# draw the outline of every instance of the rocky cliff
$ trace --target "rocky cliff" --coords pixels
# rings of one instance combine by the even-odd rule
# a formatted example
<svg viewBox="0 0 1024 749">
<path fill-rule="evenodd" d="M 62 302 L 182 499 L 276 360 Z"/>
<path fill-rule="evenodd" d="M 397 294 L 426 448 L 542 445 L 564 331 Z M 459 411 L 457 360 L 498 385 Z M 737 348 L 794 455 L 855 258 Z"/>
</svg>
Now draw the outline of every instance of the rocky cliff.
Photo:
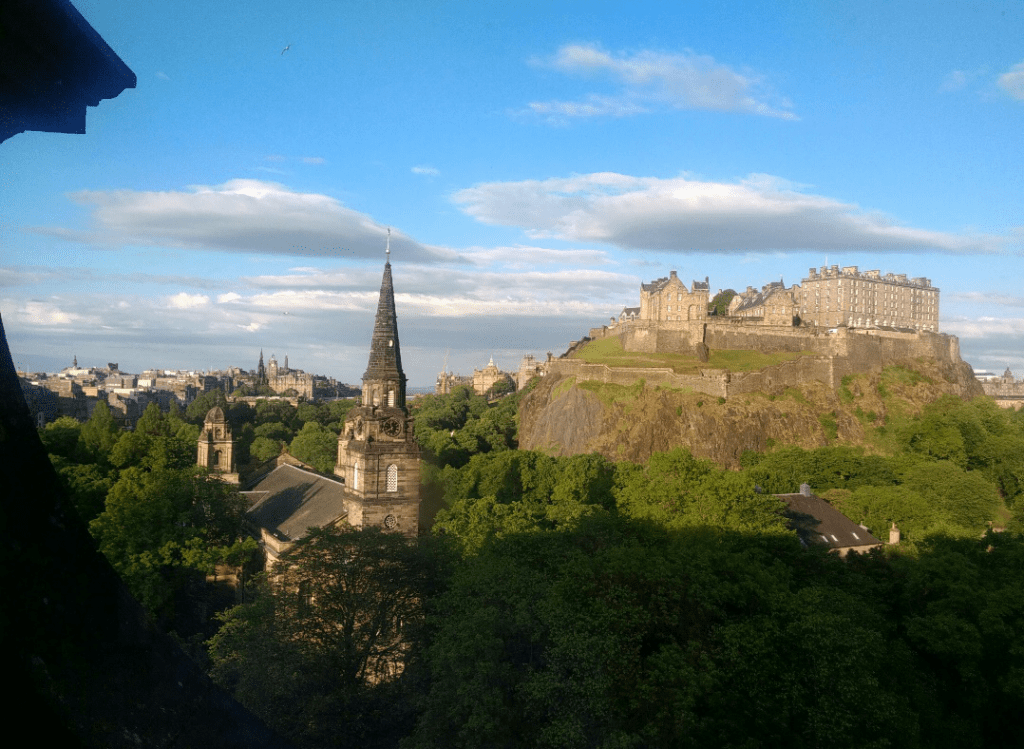
<svg viewBox="0 0 1024 749">
<path fill-rule="evenodd" d="M 520 447 L 561 455 L 597 452 L 613 460 L 646 461 L 652 453 L 685 446 L 697 457 L 708 458 L 724 466 L 737 467 L 744 450 L 764 451 L 776 444 L 790 444 L 808 448 L 836 444 L 862 444 L 873 427 L 882 425 L 889 413 L 914 414 L 939 397 L 951 394 L 966 400 L 984 394 L 968 365 L 921 358 L 842 377 L 842 384 L 835 391 L 819 381 L 808 381 L 770 393 L 754 392 L 724 398 L 664 385 L 648 385 L 642 378 L 630 386 L 551 375 L 542 379 L 520 404 Z"/>
</svg>

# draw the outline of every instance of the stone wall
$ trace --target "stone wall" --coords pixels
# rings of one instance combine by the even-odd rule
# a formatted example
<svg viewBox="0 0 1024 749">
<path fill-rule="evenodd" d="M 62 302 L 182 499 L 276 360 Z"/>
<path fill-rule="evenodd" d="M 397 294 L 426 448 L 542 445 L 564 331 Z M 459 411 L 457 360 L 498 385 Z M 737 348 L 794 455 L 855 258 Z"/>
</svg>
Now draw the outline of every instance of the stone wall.
<svg viewBox="0 0 1024 749">
<path fill-rule="evenodd" d="M 811 354 L 754 372 L 731 373 L 724 370 L 704 369 L 697 375 L 677 374 L 669 368 L 647 367 L 612 367 L 565 358 L 549 362 L 549 374 L 564 377 L 573 376 L 582 381 L 595 381 L 629 386 L 641 378 L 649 383 L 681 388 L 720 397 L 753 392 L 777 393 L 808 381 L 818 381 L 835 390 L 846 375 L 865 372 L 922 358 L 937 361 L 953 377 L 963 380 L 962 373 L 953 372 L 968 366 L 960 359 L 958 340 L 953 335 L 874 330 L 769 327 L 729 322 L 708 322 L 706 336 L 709 348 L 759 351 L 766 353 L 807 351 Z M 623 325 L 623 348 L 628 351 L 690 353 L 662 344 L 663 338 L 682 341 L 682 331 L 642 323 Z M 977 382 L 969 378 L 965 388 Z M 982 387 L 977 383 L 977 395 Z"/>
</svg>

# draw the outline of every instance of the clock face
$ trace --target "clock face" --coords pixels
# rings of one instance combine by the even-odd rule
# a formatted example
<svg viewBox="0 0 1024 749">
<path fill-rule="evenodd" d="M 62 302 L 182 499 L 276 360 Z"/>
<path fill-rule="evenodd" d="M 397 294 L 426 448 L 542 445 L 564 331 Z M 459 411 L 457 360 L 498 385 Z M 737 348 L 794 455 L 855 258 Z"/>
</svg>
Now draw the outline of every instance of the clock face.
<svg viewBox="0 0 1024 749">
<path fill-rule="evenodd" d="M 395 437 L 400 435 L 402 430 L 402 424 L 397 418 L 391 417 L 382 422 L 381 429 L 383 433 L 389 436 Z"/>
</svg>

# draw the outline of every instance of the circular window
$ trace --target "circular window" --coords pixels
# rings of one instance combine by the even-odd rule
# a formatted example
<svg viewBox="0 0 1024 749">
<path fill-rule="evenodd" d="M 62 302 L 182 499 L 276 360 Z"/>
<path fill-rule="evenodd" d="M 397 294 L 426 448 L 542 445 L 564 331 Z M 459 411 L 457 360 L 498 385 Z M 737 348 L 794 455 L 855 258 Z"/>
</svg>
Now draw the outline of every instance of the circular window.
<svg viewBox="0 0 1024 749">
<path fill-rule="evenodd" d="M 384 527 L 388 529 L 394 529 L 397 525 L 397 520 L 394 515 L 388 514 L 384 519 Z"/>
</svg>

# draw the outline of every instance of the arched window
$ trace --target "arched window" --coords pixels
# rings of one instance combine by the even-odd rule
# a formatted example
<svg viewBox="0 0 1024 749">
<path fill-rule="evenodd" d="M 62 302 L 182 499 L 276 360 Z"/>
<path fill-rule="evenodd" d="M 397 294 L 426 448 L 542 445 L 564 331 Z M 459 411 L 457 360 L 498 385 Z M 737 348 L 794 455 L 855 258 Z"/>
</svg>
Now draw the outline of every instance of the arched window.
<svg viewBox="0 0 1024 749">
<path fill-rule="evenodd" d="M 353 464 L 353 484 L 352 486 L 353 490 L 358 490 L 359 486 L 358 477 L 359 479 L 359 466 L 357 462 Z"/>
<path fill-rule="evenodd" d="M 398 492 L 398 467 L 394 464 L 390 464 L 386 470 L 386 492 Z"/>
<path fill-rule="evenodd" d="M 390 407 L 395 407 L 395 390 L 391 388 L 388 392 L 388 401 L 387 405 Z"/>
</svg>

